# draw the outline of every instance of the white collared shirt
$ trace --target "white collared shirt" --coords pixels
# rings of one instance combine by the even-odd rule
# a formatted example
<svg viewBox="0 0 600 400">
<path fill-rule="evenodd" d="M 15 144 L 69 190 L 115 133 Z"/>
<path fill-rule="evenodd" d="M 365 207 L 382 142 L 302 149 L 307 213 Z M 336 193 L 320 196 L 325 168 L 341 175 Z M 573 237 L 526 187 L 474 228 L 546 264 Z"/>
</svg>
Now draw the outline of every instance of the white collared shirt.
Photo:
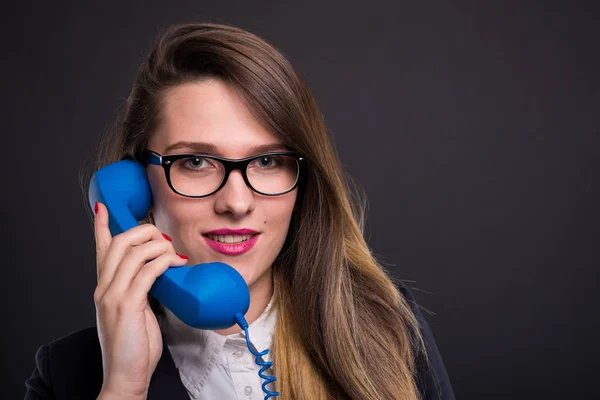
<svg viewBox="0 0 600 400">
<path fill-rule="evenodd" d="M 161 328 L 164 332 L 166 342 L 180 375 L 183 384 L 193 400 L 235 399 L 240 400 L 262 400 L 265 396 L 261 386 L 264 380 L 257 375 L 261 367 L 255 363 L 255 356 L 248 350 L 244 330 L 225 336 L 209 330 L 202 330 L 190 327 L 181 321 L 169 309 L 163 308 L 165 313 Z M 271 308 L 272 298 L 264 311 L 248 328 L 250 341 L 258 352 L 270 349 L 278 310 Z M 261 358 L 265 361 L 271 361 L 271 352 Z M 273 375 L 270 368 L 264 371 L 264 375 Z M 271 383 L 266 389 L 273 390 Z"/>
</svg>

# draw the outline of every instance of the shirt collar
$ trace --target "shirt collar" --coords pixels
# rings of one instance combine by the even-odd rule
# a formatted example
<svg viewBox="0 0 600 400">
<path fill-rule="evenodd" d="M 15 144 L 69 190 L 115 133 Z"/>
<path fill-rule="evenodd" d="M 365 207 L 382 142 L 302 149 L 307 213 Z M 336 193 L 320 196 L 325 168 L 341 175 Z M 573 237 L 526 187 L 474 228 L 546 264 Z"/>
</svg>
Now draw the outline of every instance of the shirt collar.
<svg viewBox="0 0 600 400">
<path fill-rule="evenodd" d="M 163 307 L 164 313 L 161 323 L 161 329 L 177 369 L 184 373 L 182 377 L 187 388 L 192 387 L 199 391 L 207 380 L 213 367 L 225 345 L 229 347 L 236 347 L 243 351 L 249 351 L 246 344 L 245 333 L 242 329 L 232 334 L 222 335 L 210 330 L 204 330 L 191 327 L 184 323 L 165 307 Z M 271 347 L 277 315 L 277 309 L 272 307 L 273 295 L 265 309 L 258 318 L 248 326 L 250 341 L 256 350 L 260 352 Z M 270 352 L 261 358 L 266 361 L 270 361 Z"/>
</svg>

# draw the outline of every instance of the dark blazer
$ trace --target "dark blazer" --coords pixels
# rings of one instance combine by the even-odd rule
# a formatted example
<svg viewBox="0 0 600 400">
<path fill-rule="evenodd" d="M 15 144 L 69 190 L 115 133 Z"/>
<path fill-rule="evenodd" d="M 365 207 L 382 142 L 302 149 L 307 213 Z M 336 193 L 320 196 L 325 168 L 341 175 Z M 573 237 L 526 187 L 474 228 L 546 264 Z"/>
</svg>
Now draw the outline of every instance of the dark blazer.
<svg viewBox="0 0 600 400">
<path fill-rule="evenodd" d="M 101 389 L 103 377 L 101 351 L 96 326 L 80 330 L 41 346 L 35 355 L 36 367 L 31 376 L 25 383 L 26 389 L 25 400 L 96 399 Z M 408 301 L 421 325 L 421 331 L 424 338 L 430 362 L 430 367 L 426 365 L 423 356 L 416 360 L 418 369 L 417 384 L 424 400 L 454 400 L 454 394 L 446 370 L 430 329 L 418 307 L 410 290 L 403 286 L 399 286 L 401 292 Z M 170 354 L 168 346 L 164 344 L 163 352 L 151 379 L 147 399 L 152 400 L 164 399 L 175 400 L 187 400 L 189 396 L 180 379 L 179 373 Z"/>
</svg>

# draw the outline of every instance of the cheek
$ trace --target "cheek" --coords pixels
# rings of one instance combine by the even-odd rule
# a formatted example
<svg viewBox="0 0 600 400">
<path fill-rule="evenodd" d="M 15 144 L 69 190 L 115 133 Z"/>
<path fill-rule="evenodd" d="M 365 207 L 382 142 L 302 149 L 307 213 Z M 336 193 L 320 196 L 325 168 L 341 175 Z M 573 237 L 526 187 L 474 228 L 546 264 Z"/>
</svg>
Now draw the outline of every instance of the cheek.
<svg viewBox="0 0 600 400">
<path fill-rule="evenodd" d="M 152 193 L 152 206 L 151 210 L 155 216 L 155 220 L 159 219 L 166 214 L 168 214 L 168 210 L 165 210 L 171 202 L 171 194 L 176 195 L 170 189 L 165 179 L 164 178 L 163 171 L 156 168 L 154 168 L 148 172 L 148 179 Z"/>
<path fill-rule="evenodd" d="M 156 226 L 163 232 L 169 232 L 169 235 L 176 236 L 184 225 L 194 220 L 193 215 L 198 212 L 206 214 L 206 207 L 202 201 L 198 201 L 194 199 L 188 199 L 173 192 L 168 185 L 164 177 L 162 169 L 159 171 L 152 171 L 148 173 L 148 179 L 152 192 L 153 201 L 151 210 L 153 214 Z"/>
<path fill-rule="evenodd" d="M 295 191 L 277 198 L 276 197 L 277 202 L 271 202 L 267 201 L 264 206 L 265 216 L 262 221 L 262 229 L 273 234 L 274 240 L 275 241 L 282 245 L 285 240 L 289 226 L 293 209 L 296 199 L 296 191 Z"/>
<path fill-rule="evenodd" d="M 164 177 L 164 173 L 162 169 L 158 168 L 148 168 L 146 169 L 148 181 L 152 192 L 153 202 L 152 206 L 154 207 L 155 204 L 161 204 L 163 201 L 165 196 L 168 195 L 166 191 L 170 189 Z"/>
</svg>

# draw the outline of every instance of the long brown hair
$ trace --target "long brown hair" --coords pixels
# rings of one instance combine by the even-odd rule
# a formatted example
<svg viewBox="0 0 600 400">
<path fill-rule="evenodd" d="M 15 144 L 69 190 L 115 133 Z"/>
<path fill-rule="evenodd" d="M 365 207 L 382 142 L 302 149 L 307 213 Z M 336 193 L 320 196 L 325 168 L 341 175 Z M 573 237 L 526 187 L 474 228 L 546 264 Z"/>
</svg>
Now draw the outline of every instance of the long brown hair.
<svg viewBox="0 0 600 400">
<path fill-rule="evenodd" d="M 233 26 L 213 23 L 192 23 L 171 26 L 158 37 L 147 59 L 140 67 L 123 111 L 103 143 L 96 169 L 127 156 L 138 159 L 160 118 L 161 102 L 166 91 L 180 84 L 210 78 L 219 79 L 237 89 L 251 113 L 286 145 L 303 155 L 309 162 L 298 192 L 296 207 L 284 246 L 273 265 L 274 305 L 278 310 L 273 346 L 273 373 L 278 378 L 274 387 L 283 399 L 420 399 L 415 380 L 415 360 L 420 351 L 425 355 L 423 341 L 414 314 L 388 274 L 372 254 L 364 238 L 365 197 L 343 168 L 334 149 L 315 100 L 304 81 L 280 52 L 257 35 Z M 160 310 L 154 302 L 153 310 Z"/>
</svg>

